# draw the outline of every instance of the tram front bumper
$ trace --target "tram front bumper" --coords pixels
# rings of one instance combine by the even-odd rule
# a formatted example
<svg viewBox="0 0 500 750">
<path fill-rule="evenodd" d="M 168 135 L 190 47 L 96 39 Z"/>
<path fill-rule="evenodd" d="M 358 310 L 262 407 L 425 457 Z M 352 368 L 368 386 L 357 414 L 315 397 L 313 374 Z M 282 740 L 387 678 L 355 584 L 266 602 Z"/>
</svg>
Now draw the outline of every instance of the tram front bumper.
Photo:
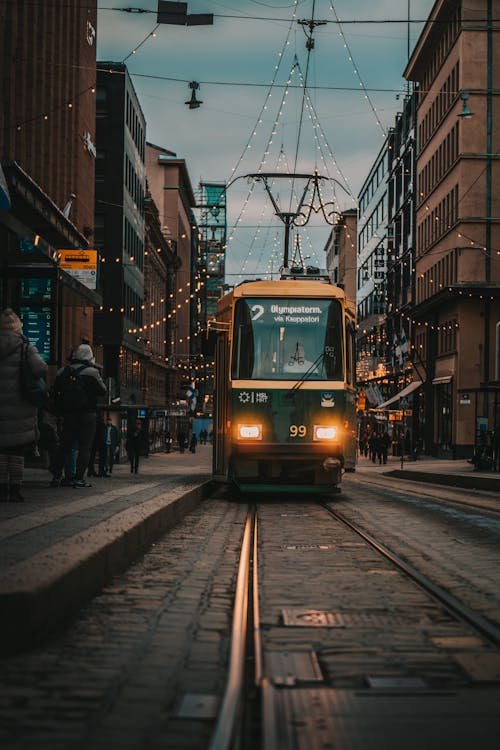
<svg viewBox="0 0 500 750">
<path fill-rule="evenodd" d="M 341 445 L 337 443 L 296 445 L 283 444 L 250 443 L 232 445 L 231 466 L 233 478 L 239 483 L 263 483 L 275 485 L 283 485 L 290 484 L 309 487 L 335 485 L 340 482 L 344 461 Z"/>
</svg>

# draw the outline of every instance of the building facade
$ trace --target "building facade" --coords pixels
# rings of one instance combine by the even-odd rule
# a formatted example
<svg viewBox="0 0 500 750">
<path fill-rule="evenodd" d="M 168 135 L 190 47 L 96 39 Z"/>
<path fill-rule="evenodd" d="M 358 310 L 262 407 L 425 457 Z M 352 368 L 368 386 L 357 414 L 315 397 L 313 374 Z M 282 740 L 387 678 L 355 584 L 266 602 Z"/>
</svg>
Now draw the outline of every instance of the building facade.
<svg viewBox="0 0 500 750">
<path fill-rule="evenodd" d="M 96 257 L 92 249 L 95 151 L 95 50 L 96 2 L 76 1 L 65 6 L 4 2 L 0 7 L 0 61 L 3 74 L 0 80 L 0 159 L 9 197 L 0 202 L 0 242 L 2 249 L 2 269 L 1 304 L 14 306 L 21 316 L 24 332 L 37 347 L 50 366 L 49 379 L 57 367 L 64 363 L 72 348 L 84 339 L 92 341 L 94 307 L 100 303 Z M 89 272 L 80 273 L 84 261 Z"/>
<path fill-rule="evenodd" d="M 146 397 L 145 335 L 137 336 L 137 330 L 143 327 L 144 309 L 144 288 L 145 196 L 146 182 L 145 159 L 145 120 L 125 64 L 99 63 L 96 98 L 97 110 L 96 142 L 97 146 L 95 199 L 95 241 L 101 257 L 100 269 L 103 300 L 102 308 L 95 314 L 94 341 L 103 348 L 104 374 L 114 395 L 120 396 L 123 407 L 145 405 Z"/>
<path fill-rule="evenodd" d="M 357 356 L 357 380 L 361 387 L 365 387 L 370 403 L 374 406 L 383 401 L 389 391 L 388 380 L 386 333 L 386 289 L 388 234 L 387 208 L 388 204 L 388 138 L 386 138 L 374 162 L 358 196 L 359 214 L 357 229 L 357 311 L 358 315 Z"/>
<path fill-rule="evenodd" d="M 436 1 L 404 73 L 405 77 L 416 84 L 418 96 L 417 120 L 418 129 L 415 285 L 415 344 L 425 384 L 425 411 L 422 417 L 425 448 L 440 456 L 457 457 L 469 456 L 474 445 L 488 437 L 499 425 L 498 402 L 493 382 L 499 354 L 495 344 L 495 331 L 500 315 L 500 164 L 498 153 L 500 138 L 500 101 L 496 93 L 500 83 L 500 49 L 498 32 L 492 25 L 500 10 L 499 0 Z"/>
<path fill-rule="evenodd" d="M 169 318 L 168 363 L 170 371 L 167 399 L 170 410 L 180 416 L 185 404 L 190 409 L 188 390 L 196 390 L 196 386 L 190 386 L 196 379 L 196 368 L 198 357 L 198 342 L 202 338 L 193 323 L 196 317 L 197 299 L 204 282 L 196 272 L 196 265 L 198 241 L 198 230 L 193 211 L 196 203 L 185 160 L 164 148 L 148 142 L 146 152 L 148 183 L 152 198 L 157 206 L 162 234 L 174 253 L 176 265 L 175 287 L 169 295 L 171 307 Z"/>
<path fill-rule="evenodd" d="M 339 214 L 337 221 L 330 233 L 328 240 L 324 249 L 326 254 L 326 269 L 332 284 L 341 286 L 345 291 L 348 298 L 355 303 L 356 297 L 357 267 L 357 209 L 348 209 Z"/>
</svg>

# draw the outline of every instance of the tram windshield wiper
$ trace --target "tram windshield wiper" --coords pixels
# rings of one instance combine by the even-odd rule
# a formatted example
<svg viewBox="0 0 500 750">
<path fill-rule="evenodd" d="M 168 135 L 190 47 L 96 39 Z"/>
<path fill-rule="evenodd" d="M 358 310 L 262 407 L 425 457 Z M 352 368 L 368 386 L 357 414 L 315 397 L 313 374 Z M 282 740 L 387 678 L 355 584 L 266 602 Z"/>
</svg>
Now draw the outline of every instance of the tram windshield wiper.
<svg viewBox="0 0 500 750">
<path fill-rule="evenodd" d="M 324 364 L 325 353 L 323 350 L 320 354 L 307 370 L 306 370 L 302 376 L 285 395 L 285 398 L 291 398 L 295 393 L 309 377 L 321 360 L 322 367 Z"/>
</svg>

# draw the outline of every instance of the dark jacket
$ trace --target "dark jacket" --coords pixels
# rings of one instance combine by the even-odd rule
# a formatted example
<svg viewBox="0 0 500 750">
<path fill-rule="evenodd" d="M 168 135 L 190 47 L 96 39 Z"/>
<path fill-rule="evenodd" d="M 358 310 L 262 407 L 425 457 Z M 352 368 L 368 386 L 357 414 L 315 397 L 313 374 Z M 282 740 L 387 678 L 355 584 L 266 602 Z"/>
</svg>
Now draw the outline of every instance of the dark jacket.
<svg viewBox="0 0 500 750">
<path fill-rule="evenodd" d="M 134 453 L 145 454 L 148 448 L 147 436 L 142 426 L 140 429 L 134 428 L 129 431 L 128 434 L 125 446 L 128 454 Z"/>
<path fill-rule="evenodd" d="M 37 408 L 28 402 L 22 395 L 20 385 L 20 368 L 22 344 L 28 341 L 23 335 L 12 330 L 0 330 L 0 449 L 27 446 L 35 443 L 38 438 L 37 417 Z M 33 345 L 28 344 L 27 353 L 27 361 L 34 377 L 46 377 L 47 365 L 41 358 Z"/>
<path fill-rule="evenodd" d="M 97 444 L 100 450 L 106 449 L 106 440 L 108 424 L 103 423 L 98 424 L 97 437 Z M 114 425 L 110 425 L 110 447 L 112 452 L 114 452 L 119 442 L 118 435 L 118 430 Z"/>
<path fill-rule="evenodd" d="M 56 412 L 61 415 L 77 411 L 92 412 L 96 411 L 98 401 L 108 392 L 95 363 L 91 347 L 82 343 L 74 352 L 69 365 L 62 368 L 57 372 L 53 390 L 54 392 L 54 405 Z M 87 399 L 85 408 L 72 409 L 64 408 L 58 395 L 62 388 L 63 383 L 67 373 L 67 368 L 79 371 L 79 375 L 84 385 Z"/>
</svg>

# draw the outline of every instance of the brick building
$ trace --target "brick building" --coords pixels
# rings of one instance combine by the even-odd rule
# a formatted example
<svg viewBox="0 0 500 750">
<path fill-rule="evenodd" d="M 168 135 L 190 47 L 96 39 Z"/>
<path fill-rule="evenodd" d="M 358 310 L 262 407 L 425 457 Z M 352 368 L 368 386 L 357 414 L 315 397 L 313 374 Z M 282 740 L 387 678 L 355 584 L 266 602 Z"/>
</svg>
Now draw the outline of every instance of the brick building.
<svg viewBox="0 0 500 750">
<path fill-rule="evenodd" d="M 93 233 L 95 144 L 95 55 L 96 1 L 76 0 L 70 4 L 2 3 L 0 9 L 0 158 L 10 199 L 0 206 L 0 242 L 2 249 L 2 285 L 0 289 L 0 304 L 12 304 L 21 315 L 24 331 L 53 369 L 64 362 L 71 348 L 83 339 L 92 339 L 93 308 L 100 303 L 95 270 L 86 275 L 74 268 L 66 271 L 60 263 L 62 250 L 87 250 Z M 88 261 L 92 257 L 84 252 L 82 256 Z"/>
<path fill-rule="evenodd" d="M 149 188 L 153 199 L 158 208 L 161 229 L 165 239 L 169 242 L 176 259 L 176 283 L 171 295 L 172 306 L 169 331 L 171 337 L 167 344 L 169 351 L 169 363 L 172 368 L 172 376 L 169 381 L 168 402 L 173 406 L 182 394 L 181 386 L 195 377 L 194 365 L 197 351 L 198 332 L 193 326 L 196 316 L 197 296 L 202 282 L 198 276 L 196 267 L 198 236 L 198 229 L 193 212 L 196 202 L 185 160 L 164 148 L 148 143 L 146 150 L 146 163 Z"/>
<path fill-rule="evenodd" d="M 326 260 L 326 268 L 333 284 L 342 286 L 350 300 L 356 301 L 357 261 L 357 209 L 349 209 L 342 212 L 332 230 L 325 246 Z"/>
<path fill-rule="evenodd" d="M 500 124 L 500 57 L 499 30 L 492 25 L 500 12 L 499 0 L 436 0 L 404 73 L 405 77 L 418 86 L 417 125 L 418 129 L 415 279 L 415 345 L 425 383 L 421 422 L 425 448 L 445 457 L 470 456 L 473 445 L 499 426 L 498 390 L 493 382 L 499 354 L 495 344 L 495 332 L 500 316 Z"/>
</svg>

